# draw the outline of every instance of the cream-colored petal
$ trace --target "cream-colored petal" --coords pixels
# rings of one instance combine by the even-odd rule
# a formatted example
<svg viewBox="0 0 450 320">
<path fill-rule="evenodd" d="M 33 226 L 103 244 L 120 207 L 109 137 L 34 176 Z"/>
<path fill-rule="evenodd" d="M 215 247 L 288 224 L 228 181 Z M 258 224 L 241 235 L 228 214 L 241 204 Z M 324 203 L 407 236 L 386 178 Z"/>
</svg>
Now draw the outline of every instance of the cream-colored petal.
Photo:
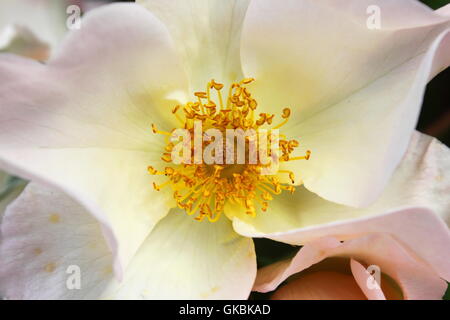
<svg viewBox="0 0 450 320">
<path fill-rule="evenodd" d="M 256 274 L 256 259 L 252 240 L 238 235 L 233 231 L 230 221 L 226 219 L 221 219 L 215 223 L 211 223 L 207 220 L 199 222 L 179 210 L 172 210 L 156 227 L 140 248 L 126 272 L 122 284 L 112 284 L 107 290 L 103 298 L 120 299 L 246 299 L 250 293 Z"/>
<path fill-rule="evenodd" d="M 430 261 L 435 261 L 434 265 L 439 265 L 450 259 L 447 255 L 442 256 L 440 251 L 445 252 L 446 241 L 439 239 L 439 234 L 447 229 L 445 225 L 436 215 L 449 223 L 450 207 L 450 200 L 448 196 L 450 185 L 446 174 L 450 169 L 450 149 L 435 139 L 419 133 L 415 133 L 410 143 L 409 149 L 382 196 L 372 205 L 364 209 L 356 209 L 326 201 L 303 188 L 297 191 L 293 196 L 286 194 L 275 197 L 266 213 L 262 212 L 254 218 L 243 216 L 234 220 L 234 227 L 237 232 L 249 237 L 266 237 L 276 240 L 294 244 L 302 244 L 318 237 L 329 235 L 339 235 L 343 237 L 353 236 L 361 232 L 374 232 L 385 231 L 414 243 L 413 247 Z M 418 232 L 431 235 L 426 238 L 430 245 L 415 240 L 415 236 Z M 432 213 L 427 210 L 396 210 L 410 206 L 426 207 L 431 209 Z M 446 263 L 444 267 L 440 267 L 439 272 L 450 279 L 449 267 Z M 417 218 L 420 223 L 409 223 L 413 218 Z"/>
<path fill-rule="evenodd" d="M 162 20 L 175 39 L 179 53 L 183 59 L 185 68 L 190 77 L 191 89 L 197 91 L 204 91 L 207 83 L 213 78 L 217 81 L 228 83 L 241 80 L 242 76 L 240 57 L 240 37 L 243 20 L 250 0 L 231 0 L 227 1 L 217 0 L 196 0 L 192 1 L 176 0 L 138 0 L 137 2 L 145 6 Z"/>
<path fill-rule="evenodd" d="M 135 4 L 114 4 L 90 11 L 82 22 L 82 29 L 71 32 L 59 49 L 58 53 L 45 65 L 26 59 L 9 55 L 0 55 L 0 123 L 0 166 L 19 176 L 59 188 L 77 199 L 101 221 L 109 244 L 116 256 L 116 270 L 119 274 L 154 226 L 169 210 L 163 194 L 155 192 L 151 185 L 152 180 L 146 171 L 148 165 L 157 166 L 165 140 L 151 132 L 151 122 L 161 127 L 172 125 L 166 119 L 173 118 L 167 108 L 174 103 L 171 98 L 175 91 L 185 90 L 187 82 L 177 58 L 171 38 L 163 25 L 145 9 Z"/>
<path fill-rule="evenodd" d="M 310 116 L 346 98 L 359 89 L 363 88 L 396 67 L 426 50 L 436 37 L 449 24 L 449 18 L 430 9 L 414 0 L 391 1 L 387 0 L 330 0 L 293 0 L 281 2 L 263 0 L 252 2 L 248 10 L 242 33 L 242 55 L 243 67 L 247 75 L 256 76 L 257 82 L 253 85 L 259 96 L 264 97 L 260 102 L 261 107 L 280 109 L 286 105 L 291 106 L 295 112 L 294 116 L 301 120 Z M 381 13 L 380 29 L 368 29 L 367 22 L 370 15 L 366 11 L 369 6 L 379 6 Z"/>
<path fill-rule="evenodd" d="M 276 2 L 275 1 L 253 1 L 249 7 L 243 29 L 242 42 L 242 56 L 244 75 L 257 78 L 252 90 L 261 107 L 275 113 L 287 106 L 292 108 L 292 117 L 282 132 L 291 138 L 299 139 L 304 148 L 313 151 L 310 160 L 290 162 L 288 166 L 301 178 L 308 189 L 331 201 L 354 206 L 367 205 L 379 196 L 404 153 L 417 120 L 426 83 L 435 73 L 448 65 L 448 59 L 441 58 L 448 50 L 450 36 L 443 31 L 450 26 L 449 17 L 435 13 L 424 6 L 409 0 L 394 2 L 385 0 L 369 1 L 317 1 L 305 0 Z M 366 24 L 368 16 L 365 11 L 369 5 L 378 5 L 381 10 L 381 30 L 369 30 Z"/>
<path fill-rule="evenodd" d="M 446 283 L 416 255 L 391 236 L 379 233 L 362 236 L 342 243 L 334 238 L 322 238 L 305 245 L 293 259 L 260 269 L 255 283 L 254 290 L 262 292 L 271 291 L 291 275 L 298 273 L 329 257 L 348 257 L 363 262 L 368 266 L 374 266 L 379 267 L 380 272 L 387 274 L 395 280 L 401 288 L 405 299 L 441 299 L 447 287 Z M 359 283 L 359 285 L 366 285 L 368 291 L 374 283 Z M 368 298 L 374 297 L 369 294 Z"/>
<path fill-rule="evenodd" d="M 8 208 L 1 228 L 2 240 L 0 244 L 0 295 L 10 299 L 242 299 L 248 298 L 256 273 L 256 259 L 252 240 L 238 235 L 232 230 L 231 223 L 225 218 L 214 224 L 205 221 L 198 222 L 181 212 L 172 212 L 160 222 L 140 248 L 125 271 L 123 279 L 120 283 L 112 274 L 113 257 L 107 246 L 100 229 L 100 224 L 79 204 L 63 193 L 31 182 L 20 197 Z M 81 286 L 78 290 L 67 287 L 67 282 L 73 284 L 74 266 L 78 267 L 81 275 Z"/>
<path fill-rule="evenodd" d="M 63 193 L 49 189 L 34 183 L 30 183 L 21 195 L 7 209 L 1 228 L 0 255 L 0 296 L 7 299 L 94 299 L 100 297 L 105 288 L 114 279 L 112 269 L 113 257 L 102 235 L 99 223 L 77 203 Z"/>
</svg>

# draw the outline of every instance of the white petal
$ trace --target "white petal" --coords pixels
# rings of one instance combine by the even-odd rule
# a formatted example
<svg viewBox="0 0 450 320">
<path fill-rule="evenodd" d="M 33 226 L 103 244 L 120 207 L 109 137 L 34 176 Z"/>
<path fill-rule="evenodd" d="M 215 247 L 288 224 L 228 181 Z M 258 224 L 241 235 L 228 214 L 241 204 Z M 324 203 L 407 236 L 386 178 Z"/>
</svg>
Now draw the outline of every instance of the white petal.
<svg viewBox="0 0 450 320">
<path fill-rule="evenodd" d="M 111 299 L 242 299 L 248 298 L 256 273 L 256 261 L 252 240 L 238 236 L 232 229 L 231 224 L 226 218 L 216 223 L 198 222 L 181 212 L 173 212 L 161 221 L 142 245 L 126 270 L 122 281 L 118 282 L 112 275 L 112 256 L 108 249 L 102 236 L 98 222 L 78 204 L 62 193 L 31 183 L 20 197 L 8 208 L 2 228 L 2 241 L 0 247 L 0 290 L 7 298 L 20 299 L 90 299 L 94 298 Z M 81 290 L 69 290 L 65 284 L 70 275 L 66 271 L 70 265 L 79 266 L 81 273 Z"/>
<path fill-rule="evenodd" d="M 253 227 L 247 227 L 239 221 L 234 221 L 238 231 L 249 236 L 288 231 L 297 228 L 309 227 L 383 213 L 397 208 L 411 206 L 422 206 L 430 208 L 450 225 L 450 200 L 447 196 L 450 185 L 450 181 L 445 173 L 450 170 L 450 149 L 436 139 L 420 133 L 415 132 L 410 142 L 407 153 L 381 197 L 372 205 L 363 209 L 358 209 L 336 204 L 325 200 L 301 187 L 292 195 L 287 192 L 275 197 L 270 203 L 267 213 L 260 213 L 254 219 L 241 214 L 240 219 Z"/>
<path fill-rule="evenodd" d="M 339 221 L 372 216 L 394 210 L 396 208 L 412 206 L 421 206 L 430 208 L 445 221 L 450 225 L 450 200 L 447 195 L 450 189 L 450 179 L 446 174 L 450 169 L 450 149 L 436 139 L 415 131 L 403 160 L 397 169 L 390 183 L 377 201 L 367 208 L 359 209 L 341 205 L 325 200 L 301 187 L 297 189 L 294 195 L 285 192 L 271 200 L 267 213 L 261 212 L 254 219 L 242 214 L 235 222 L 236 230 L 248 236 L 260 235 L 287 231 L 295 229 L 321 225 Z"/>
<path fill-rule="evenodd" d="M 45 65 L 13 56 L 0 56 L 0 123 L 0 166 L 19 176 L 59 188 L 77 199 L 100 220 L 109 244 L 116 256 L 115 269 L 119 274 L 158 220 L 167 213 L 168 207 L 163 195 L 152 190 L 152 180 L 146 171 L 147 166 L 158 161 L 165 140 L 151 133 L 150 123 L 165 125 L 171 114 L 166 108 L 174 102 L 167 97 L 177 90 L 184 90 L 187 83 L 168 33 L 162 24 L 146 10 L 135 4 L 116 4 L 99 8 L 88 13 L 82 23 L 82 28 L 71 33 L 60 48 L 60 52 Z"/>
<path fill-rule="evenodd" d="M 113 278 L 112 267 L 113 258 L 101 233 L 100 224 L 78 204 L 60 192 L 45 188 L 31 182 L 18 199 L 8 207 L 1 228 L 0 257 L 0 296 L 9 299 L 89 299 L 98 298 Z M 77 290 L 75 277 L 80 274 L 80 286 Z"/>
<path fill-rule="evenodd" d="M 305 149 L 309 149 L 313 152 L 309 161 L 290 162 L 288 166 L 301 178 L 308 189 L 331 201 L 354 206 L 367 205 L 379 196 L 406 149 L 408 141 L 416 123 L 425 86 L 429 79 L 439 70 L 446 67 L 449 61 L 442 58 L 448 50 L 450 35 L 442 32 L 449 27 L 449 17 L 437 14 L 414 1 L 404 0 L 395 2 L 386 0 L 316 1 L 305 0 L 276 2 L 275 1 L 253 1 L 249 7 L 243 29 L 242 42 L 242 60 L 245 75 L 257 78 L 252 90 L 261 108 L 282 108 L 289 105 L 293 112 L 292 118 L 283 131 L 288 137 L 300 139 Z M 369 30 L 366 24 L 367 17 L 366 8 L 370 5 L 378 5 L 381 9 L 381 30 Z"/>
<path fill-rule="evenodd" d="M 228 82 L 242 80 L 242 75 L 240 57 L 240 37 L 242 25 L 249 2 L 249 0 L 196 0 L 192 1 L 176 0 L 138 0 L 137 2 L 142 4 L 155 14 L 165 23 L 175 40 L 179 51 L 184 60 L 184 64 L 191 81 L 192 90 L 203 91 L 207 83 L 213 78 L 219 82 Z"/>
<path fill-rule="evenodd" d="M 139 250 L 126 272 L 122 284 L 112 285 L 105 294 L 105 298 L 122 299 L 246 299 L 251 291 L 256 274 L 256 259 L 252 240 L 238 235 L 233 231 L 230 221 L 224 218 L 215 223 L 211 223 L 205 220 L 200 223 L 179 210 L 172 210 L 155 228 Z"/>
</svg>

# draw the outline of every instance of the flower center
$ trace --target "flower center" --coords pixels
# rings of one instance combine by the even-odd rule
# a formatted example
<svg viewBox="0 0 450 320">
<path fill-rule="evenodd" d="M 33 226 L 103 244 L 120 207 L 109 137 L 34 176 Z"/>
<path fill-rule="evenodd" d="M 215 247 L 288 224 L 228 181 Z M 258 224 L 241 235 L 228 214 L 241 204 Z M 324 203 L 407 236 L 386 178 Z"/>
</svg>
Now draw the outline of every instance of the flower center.
<svg viewBox="0 0 450 320">
<path fill-rule="evenodd" d="M 172 112 L 180 123 L 180 128 L 173 128 L 170 132 L 158 130 L 152 123 L 153 133 L 167 136 L 167 143 L 161 159 L 169 164 L 161 172 L 149 165 L 148 172 L 153 175 L 166 175 L 167 181 L 160 185 L 153 183 L 153 187 L 157 190 L 171 186 L 178 207 L 186 211 L 187 215 L 195 215 L 195 219 L 200 221 L 206 218 L 211 222 L 218 221 L 227 203 L 241 206 L 247 214 L 254 217 L 258 209 L 266 211 L 273 196 L 285 191 L 294 193 L 295 173 L 285 170 L 272 169 L 274 163 L 305 159 L 309 159 L 311 153 L 309 149 L 304 156 L 292 157 L 292 153 L 299 145 L 298 140 L 288 140 L 284 135 L 276 136 L 277 130 L 287 123 L 291 113 L 289 108 L 282 109 L 281 120 L 279 124 L 272 126 L 275 115 L 261 112 L 256 117 L 257 102 L 252 96 L 247 86 L 255 79 L 249 78 L 232 84 L 224 101 L 222 94 L 223 85 L 212 80 L 207 84 L 205 92 L 195 92 L 197 101 L 175 106 Z M 288 174 L 292 184 L 281 183 L 277 174 Z M 179 142 L 180 134 L 175 135 L 180 129 L 184 130 L 183 141 Z M 203 149 L 212 159 L 201 159 Z M 184 161 L 174 161 L 174 157 L 178 158 L 182 152 Z M 254 149 L 257 143 L 260 147 L 258 152 Z M 238 142 L 236 148 L 234 144 L 236 138 Z M 271 167 L 272 171 L 267 170 Z"/>
</svg>

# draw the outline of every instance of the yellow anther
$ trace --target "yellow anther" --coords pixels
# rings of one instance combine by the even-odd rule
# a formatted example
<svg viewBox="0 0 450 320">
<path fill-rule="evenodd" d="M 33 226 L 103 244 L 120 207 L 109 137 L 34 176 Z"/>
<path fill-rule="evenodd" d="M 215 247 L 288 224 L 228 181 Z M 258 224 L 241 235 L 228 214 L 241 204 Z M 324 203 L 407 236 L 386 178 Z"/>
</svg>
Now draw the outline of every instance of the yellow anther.
<svg viewBox="0 0 450 320">
<path fill-rule="evenodd" d="M 192 109 L 198 112 L 200 111 L 200 107 L 201 107 L 200 103 L 196 102 L 197 103 L 194 103 L 190 105 L 191 109 Z"/>
<path fill-rule="evenodd" d="M 165 170 L 165 175 L 168 175 L 169 176 L 174 174 L 175 172 L 175 170 L 174 169 L 170 167 L 166 167 Z"/>
<path fill-rule="evenodd" d="M 295 176 L 293 172 L 290 172 L 289 175 L 289 177 L 292 183 L 294 184 L 295 182 Z"/>
<path fill-rule="evenodd" d="M 274 117 L 275 116 L 273 113 L 272 115 L 268 116 L 270 115 L 266 115 L 266 119 L 265 119 L 268 124 L 271 125 Z"/>
<path fill-rule="evenodd" d="M 257 104 L 256 100 L 253 99 L 249 101 L 249 107 L 253 110 L 255 110 L 257 108 Z"/>
<path fill-rule="evenodd" d="M 216 106 L 216 105 L 213 101 L 209 101 L 208 103 L 204 105 L 206 108 L 215 108 Z"/>
<path fill-rule="evenodd" d="M 305 159 L 308 160 L 309 160 L 311 153 L 311 152 L 312 151 L 308 150 L 307 149 Z"/>
<path fill-rule="evenodd" d="M 180 105 L 176 105 L 172 110 L 173 115 L 174 114 L 178 112 L 177 111 L 180 109 Z"/>
<path fill-rule="evenodd" d="M 289 147 L 295 148 L 299 146 L 299 142 L 296 140 L 290 140 L 289 143 Z"/>
<path fill-rule="evenodd" d="M 256 79 L 252 78 L 246 78 L 242 80 L 241 83 L 242 84 L 248 84 L 254 81 Z"/>
<path fill-rule="evenodd" d="M 154 175 L 157 174 L 158 171 L 151 166 L 148 166 L 147 170 L 150 174 Z"/>
<path fill-rule="evenodd" d="M 165 151 L 170 152 L 172 152 L 174 145 L 172 142 L 169 142 L 165 148 Z"/>
<path fill-rule="evenodd" d="M 286 119 L 287 118 L 290 116 L 291 112 L 292 111 L 288 108 L 284 108 L 286 109 L 283 109 L 282 118 Z"/>
<path fill-rule="evenodd" d="M 205 92 L 195 92 L 194 95 L 199 98 L 206 99 L 207 97 L 207 93 Z"/>
<path fill-rule="evenodd" d="M 176 145 L 168 141 L 162 154 L 161 160 L 172 164 L 160 171 L 148 166 L 148 172 L 153 175 L 165 175 L 167 180 L 162 184 L 153 183 L 153 187 L 158 190 L 167 185 L 172 185 L 173 195 L 178 207 L 186 211 L 187 215 L 194 215 L 196 220 L 201 221 L 206 218 L 211 222 L 215 222 L 220 218 L 227 203 L 242 206 L 245 213 L 253 217 L 259 212 L 268 210 L 275 194 L 279 194 L 283 191 L 294 192 L 295 187 L 281 182 L 275 175 L 271 176 L 261 175 L 261 170 L 268 165 L 262 163 L 237 165 L 219 164 L 207 165 L 203 163 L 174 165 L 171 158 L 171 153 Z M 201 120 L 204 130 L 212 128 L 224 132 L 228 129 L 256 129 L 260 126 L 266 124 L 271 126 L 275 115 L 260 112 L 259 119 L 255 119 L 255 111 L 258 107 L 258 103 L 252 96 L 246 85 L 254 81 L 251 77 L 230 85 L 226 100 L 222 100 L 221 90 L 225 87 L 213 79 L 206 84 L 206 90 L 193 93 L 198 100 L 181 105 L 177 105 L 171 110 L 174 115 L 181 123 L 181 127 L 189 130 L 193 142 L 194 128 L 194 121 Z M 293 158 L 291 154 L 299 144 L 297 140 L 287 140 L 285 135 L 280 134 L 280 161 L 286 161 L 304 159 L 309 159 L 310 151 L 306 152 L 305 156 Z M 277 129 L 283 125 L 291 115 L 291 109 L 283 108 L 281 118 L 285 120 L 279 125 L 268 129 Z M 158 130 L 153 123 L 151 128 L 154 133 L 167 134 L 171 133 Z M 249 147 L 245 159 L 253 158 L 260 159 L 252 153 Z M 294 173 L 290 171 L 284 171 L 289 175 L 290 180 L 294 185 Z M 203 148 L 212 142 L 206 140 L 201 142 Z M 250 137 L 246 137 L 246 150 L 251 141 Z M 194 143 L 191 143 L 191 154 L 193 154 Z M 212 94 L 211 89 L 215 89 L 217 94 Z M 259 142 L 258 138 L 254 136 L 255 142 Z M 227 101 L 225 106 L 222 101 Z M 177 113 L 181 109 L 183 113 Z"/>
<path fill-rule="evenodd" d="M 217 90 L 221 90 L 224 86 L 223 84 L 215 82 L 216 81 L 212 80 L 212 87 Z"/>
<path fill-rule="evenodd" d="M 164 161 L 170 163 L 171 161 L 171 154 L 169 153 L 164 153 L 162 157 L 160 158 Z"/>
</svg>

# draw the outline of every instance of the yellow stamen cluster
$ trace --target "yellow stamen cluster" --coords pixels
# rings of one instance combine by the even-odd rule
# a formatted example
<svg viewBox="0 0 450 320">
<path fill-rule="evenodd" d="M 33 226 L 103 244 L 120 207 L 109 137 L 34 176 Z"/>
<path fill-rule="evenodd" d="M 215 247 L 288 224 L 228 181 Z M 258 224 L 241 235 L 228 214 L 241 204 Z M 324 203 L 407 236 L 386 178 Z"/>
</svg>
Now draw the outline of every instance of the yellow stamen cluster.
<svg viewBox="0 0 450 320">
<path fill-rule="evenodd" d="M 219 219 L 227 202 L 234 205 L 240 205 L 248 215 L 255 216 L 258 208 L 262 211 L 266 211 L 273 196 L 279 194 L 284 190 L 294 193 L 295 186 L 281 183 L 276 175 L 261 175 L 261 169 L 266 166 L 259 162 L 255 164 L 196 164 L 192 160 L 189 164 L 169 165 L 162 171 L 158 171 L 149 165 L 148 172 L 153 175 L 165 175 L 168 179 L 165 183 L 158 185 L 154 183 L 153 187 L 158 191 L 167 186 L 172 186 L 173 194 L 179 208 L 184 209 L 188 215 L 196 215 L 195 219 L 200 221 L 206 218 L 213 223 Z M 250 77 L 237 83 L 232 83 L 225 102 L 222 95 L 223 84 L 211 80 L 207 85 L 205 92 L 195 92 L 197 101 L 175 106 L 172 111 L 174 115 L 180 122 L 180 127 L 188 130 L 194 137 L 194 121 L 201 121 L 204 130 L 213 128 L 225 133 L 227 129 L 257 130 L 264 125 L 272 126 L 274 114 L 260 113 L 257 118 L 255 114 L 258 104 L 246 86 L 255 80 Z M 310 150 L 303 157 L 291 157 L 291 153 L 299 146 L 299 142 L 295 140 L 279 139 L 281 162 L 304 159 L 310 159 Z M 162 155 L 161 160 L 171 164 L 171 153 L 174 147 L 173 142 L 168 142 Z M 268 130 L 277 129 L 286 124 L 291 114 L 291 109 L 285 108 L 282 112 L 282 122 Z M 161 131 L 152 123 L 152 132 L 169 136 L 171 132 Z M 277 172 L 287 174 L 294 185 L 295 180 L 294 172 L 283 170 Z M 212 97 L 214 91 L 217 98 L 214 102 Z M 212 142 L 203 141 L 203 147 Z"/>
</svg>

